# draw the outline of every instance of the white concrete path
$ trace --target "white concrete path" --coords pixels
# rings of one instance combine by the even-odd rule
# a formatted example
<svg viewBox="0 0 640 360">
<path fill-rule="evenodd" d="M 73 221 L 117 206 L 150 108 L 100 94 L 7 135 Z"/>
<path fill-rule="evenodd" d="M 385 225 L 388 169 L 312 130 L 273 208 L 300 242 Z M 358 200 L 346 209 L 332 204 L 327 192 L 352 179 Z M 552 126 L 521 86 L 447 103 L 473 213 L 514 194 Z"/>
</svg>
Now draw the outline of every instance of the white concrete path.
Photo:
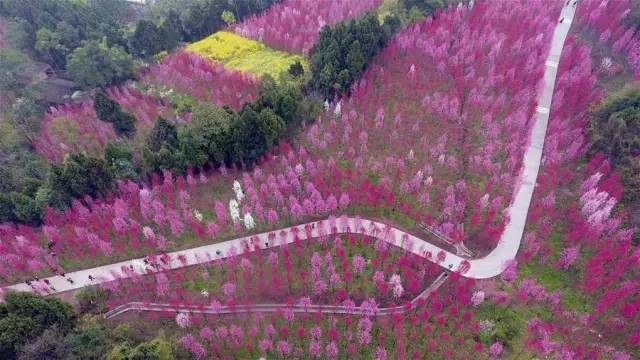
<svg viewBox="0 0 640 360">
<path fill-rule="evenodd" d="M 564 19 L 562 23 L 558 22 L 553 35 L 551 49 L 545 64 L 544 83 L 538 98 L 537 116 L 530 135 L 530 144 L 525 151 L 518 189 L 508 210 L 508 222 L 496 248 L 484 258 L 466 260 L 425 241 L 386 224 L 370 220 L 351 217 L 342 217 L 336 221 L 334 233 L 358 233 L 377 237 L 438 264 L 446 270 L 459 270 L 465 277 L 479 279 L 495 277 L 504 271 L 509 261 L 515 258 L 519 248 L 539 170 L 557 71 L 557 65 L 560 59 L 561 52 L 575 13 L 575 7 L 570 4 L 563 8 L 560 16 Z M 295 238 L 293 232 L 297 229 L 298 238 L 302 241 L 332 233 L 329 219 L 287 228 L 171 253 L 166 269 L 173 269 L 205 263 L 214 259 L 230 257 L 230 249 L 235 248 L 240 252 L 244 244 L 254 244 L 254 250 L 293 242 Z M 66 277 L 75 280 L 73 285 L 60 276 L 49 277 L 49 294 L 73 290 L 89 285 L 112 281 L 117 278 L 122 278 L 155 272 L 158 269 L 146 269 L 141 265 L 143 259 L 135 259 L 84 270 L 68 273 Z M 32 287 L 21 283 L 3 288 L 4 290 L 27 291 L 35 291 Z M 89 275 L 94 276 L 96 280 L 89 280 Z M 39 282 L 40 287 L 48 287 Z M 276 245 L 273 238 L 277 239 Z"/>
</svg>

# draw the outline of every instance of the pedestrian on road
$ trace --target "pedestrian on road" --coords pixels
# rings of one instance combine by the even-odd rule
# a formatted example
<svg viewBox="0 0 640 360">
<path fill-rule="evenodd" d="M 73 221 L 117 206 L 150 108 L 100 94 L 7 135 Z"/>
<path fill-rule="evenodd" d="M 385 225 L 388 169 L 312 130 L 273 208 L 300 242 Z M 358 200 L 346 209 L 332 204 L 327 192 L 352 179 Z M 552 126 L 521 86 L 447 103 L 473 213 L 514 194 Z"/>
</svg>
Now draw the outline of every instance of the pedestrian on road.
<svg viewBox="0 0 640 360">
<path fill-rule="evenodd" d="M 576 7 L 578 2 L 578 0 L 575 0 L 573 3 L 573 7 Z"/>
<path fill-rule="evenodd" d="M 95 279 L 92 275 L 88 275 L 88 277 L 90 281 L 94 281 Z"/>
<path fill-rule="evenodd" d="M 562 17 L 559 22 L 562 23 L 563 23 L 564 19 L 564 17 Z"/>
<path fill-rule="evenodd" d="M 74 281 L 70 278 L 65 279 L 71 284 L 74 284 Z"/>
<path fill-rule="evenodd" d="M 47 279 L 42 280 L 48 285 L 50 285 L 50 281 Z"/>
</svg>

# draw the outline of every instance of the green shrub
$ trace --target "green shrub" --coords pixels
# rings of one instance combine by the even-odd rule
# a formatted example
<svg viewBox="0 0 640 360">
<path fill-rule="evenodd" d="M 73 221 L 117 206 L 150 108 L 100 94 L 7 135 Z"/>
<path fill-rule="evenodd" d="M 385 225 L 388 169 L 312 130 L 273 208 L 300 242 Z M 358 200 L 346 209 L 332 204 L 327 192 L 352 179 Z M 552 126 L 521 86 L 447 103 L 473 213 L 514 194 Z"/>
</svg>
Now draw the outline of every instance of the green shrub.
<svg viewBox="0 0 640 360">
<path fill-rule="evenodd" d="M 104 288 L 97 286 L 86 286 L 77 291 L 75 295 L 76 299 L 78 302 L 80 313 L 103 314 L 107 309 L 106 302 L 109 297 L 109 292 Z"/>
</svg>

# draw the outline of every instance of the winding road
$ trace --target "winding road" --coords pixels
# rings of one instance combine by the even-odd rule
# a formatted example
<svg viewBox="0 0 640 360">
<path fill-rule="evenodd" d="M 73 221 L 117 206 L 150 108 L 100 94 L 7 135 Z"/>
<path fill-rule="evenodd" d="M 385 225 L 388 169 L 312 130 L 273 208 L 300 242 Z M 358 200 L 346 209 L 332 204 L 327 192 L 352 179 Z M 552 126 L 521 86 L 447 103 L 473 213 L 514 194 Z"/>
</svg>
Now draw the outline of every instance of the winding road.
<svg viewBox="0 0 640 360">
<path fill-rule="evenodd" d="M 58 276 L 46 278 L 48 284 L 44 285 L 44 279 L 40 280 L 36 289 L 24 283 L 8 286 L 3 290 L 24 291 L 35 291 L 52 294 L 78 289 L 88 285 L 94 285 L 119 279 L 200 264 L 231 256 L 247 247 L 253 251 L 338 233 L 354 233 L 372 236 L 420 256 L 441 266 L 446 271 L 459 271 L 465 278 L 484 279 L 494 277 L 502 273 L 510 261 L 516 257 L 521 241 L 542 158 L 543 149 L 560 56 L 576 10 L 575 6 L 571 3 L 562 8 L 560 17 L 563 21 L 557 23 L 553 36 L 550 51 L 545 64 L 544 85 L 538 97 L 535 122 L 531 131 L 529 144 L 525 152 L 517 189 L 513 201 L 508 209 L 508 222 L 495 249 L 483 258 L 465 259 L 390 225 L 367 219 L 343 216 L 295 226 L 167 254 L 169 259 L 162 268 L 153 268 L 144 264 L 144 258 L 135 259 L 68 273 L 65 278 Z M 110 317 L 131 310 L 167 311 L 169 307 L 165 304 L 129 303 L 111 310 Z M 273 311 L 288 306 L 275 304 L 253 305 L 245 311 Z M 190 308 L 186 306 L 183 311 L 207 311 L 211 313 L 224 313 L 232 310 L 223 308 L 215 309 Z M 315 310 L 323 309 L 336 313 L 347 311 L 345 307 L 337 307 L 313 305 Z M 432 288 L 430 287 L 413 301 L 424 299 Z M 432 286 L 440 286 L 446 277 L 440 277 Z M 300 308 L 296 311 L 309 311 L 310 307 Z M 389 308 L 388 312 L 398 311 L 399 308 Z M 171 311 L 181 311 L 172 305 Z M 74 279 L 74 284 L 70 283 L 67 278 Z M 234 312 L 240 311 L 239 307 L 234 307 Z"/>
</svg>

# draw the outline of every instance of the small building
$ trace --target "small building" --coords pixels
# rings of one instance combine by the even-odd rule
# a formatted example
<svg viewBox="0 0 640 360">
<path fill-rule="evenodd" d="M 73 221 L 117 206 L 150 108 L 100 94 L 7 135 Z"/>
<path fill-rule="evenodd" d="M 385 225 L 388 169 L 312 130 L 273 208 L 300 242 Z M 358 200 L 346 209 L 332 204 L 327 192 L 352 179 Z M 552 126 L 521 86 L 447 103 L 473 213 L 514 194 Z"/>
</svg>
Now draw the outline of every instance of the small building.
<svg viewBox="0 0 640 360">
<path fill-rule="evenodd" d="M 27 85 L 43 81 L 51 77 L 55 74 L 53 70 L 50 65 L 42 62 L 25 62 L 16 68 L 17 80 L 20 84 Z"/>
<path fill-rule="evenodd" d="M 79 88 L 76 83 L 72 81 L 59 78 L 49 78 L 40 82 L 39 85 L 41 86 L 43 99 L 49 102 L 54 103 L 62 103 L 71 100 L 71 95 Z"/>
</svg>

